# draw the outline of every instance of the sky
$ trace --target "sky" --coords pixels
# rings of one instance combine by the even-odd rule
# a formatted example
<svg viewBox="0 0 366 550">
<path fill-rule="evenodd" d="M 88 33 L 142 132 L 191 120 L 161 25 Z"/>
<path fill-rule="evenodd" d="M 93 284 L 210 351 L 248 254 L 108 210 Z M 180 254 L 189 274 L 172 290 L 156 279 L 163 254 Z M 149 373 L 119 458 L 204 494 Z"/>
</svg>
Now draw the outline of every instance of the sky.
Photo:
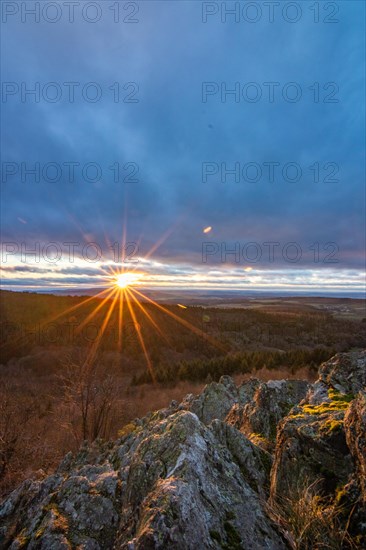
<svg viewBox="0 0 366 550">
<path fill-rule="evenodd" d="M 362 292 L 364 285 L 365 214 L 364 41 L 365 5 L 363 1 L 313 2 L 204 2 L 185 0 L 124 2 L 120 1 L 74 2 L 72 7 L 66 2 L 29 2 L 2 2 L 2 171 L 1 194 L 2 288 L 25 290 L 92 288 L 107 284 L 109 270 L 136 270 L 141 286 L 195 289 L 290 290 L 308 292 Z"/>
</svg>

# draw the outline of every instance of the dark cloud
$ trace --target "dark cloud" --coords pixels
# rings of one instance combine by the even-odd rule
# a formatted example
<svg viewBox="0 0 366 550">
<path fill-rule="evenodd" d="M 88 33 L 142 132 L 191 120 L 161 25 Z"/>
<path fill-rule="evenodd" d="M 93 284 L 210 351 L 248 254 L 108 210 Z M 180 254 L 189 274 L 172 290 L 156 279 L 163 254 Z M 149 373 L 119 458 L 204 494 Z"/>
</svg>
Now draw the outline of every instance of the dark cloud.
<svg viewBox="0 0 366 550">
<path fill-rule="evenodd" d="M 79 162 L 75 182 L 70 182 L 65 168 L 59 181 L 35 183 L 30 175 L 23 183 L 19 173 L 2 184 L 2 241 L 33 242 L 95 241 L 106 250 L 108 242 L 121 241 L 124 215 L 127 211 L 128 240 L 139 242 L 142 256 L 171 228 L 175 228 L 152 257 L 170 264 L 200 265 L 204 226 L 214 227 L 209 239 L 219 243 L 277 241 L 283 245 L 294 240 L 307 248 L 332 242 L 339 247 L 340 268 L 362 268 L 364 244 L 363 85 L 362 2 L 340 3 L 339 24 L 314 24 L 304 6 L 304 17 L 297 23 L 221 24 L 219 17 L 202 25 L 200 2 L 140 2 L 139 24 L 114 24 L 107 18 L 93 25 L 76 18 L 76 23 L 36 24 L 11 21 L 3 27 L 7 55 L 2 80 L 28 84 L 56 82 L 97 82 L 104 92 L 98 103 L 86 103 L 78 94 L 74 103 L 20 102 L 18 97 L 10 97 L 3 107 L 7 139 L 3 149 L 3 162 L 35 164 Z M 265 94 L 264 82 L 285 82 L 298 82 L 304 95 L 297 104 L 284 101 L 279 91 L 273 104 L 263 99 L 257 103 L 220 101 L 218 95 L 202 104 L 201 89 L 204 81 L 225 82 L 230 89 L 237 83 L 257 82 Z M 224 183 L 213 177 L 202 183 L 202 163 L 256 164 L 297 162 L 304 172 L 300 182 L 269 181 L 264 177 L 257 183 L 229 179 Z M 110 86 L 115 82 L 137 82 L 139 103 L 114 103 Z M 137 183 L 114 183 L 111 167 L 117 161 L 122 168 L 129 161 L 140 166 Z M 332 161 L 339 166 L 338 182 L 321 181 L 332 169 L 321 169 L 320 182 L 313 182 L 314 162 L 321 167 Z M 103 175 L 100 182 L 83 181 L 80 168 L 90 162 L 99 164 Z M 338 103 L 323 103 L 325 82 L 336 82 Z M 314 104 L 309 86 L 319 81 L 321 100 Z M 312 267 L 309 259 L 303 267 Z"/>
</svg>

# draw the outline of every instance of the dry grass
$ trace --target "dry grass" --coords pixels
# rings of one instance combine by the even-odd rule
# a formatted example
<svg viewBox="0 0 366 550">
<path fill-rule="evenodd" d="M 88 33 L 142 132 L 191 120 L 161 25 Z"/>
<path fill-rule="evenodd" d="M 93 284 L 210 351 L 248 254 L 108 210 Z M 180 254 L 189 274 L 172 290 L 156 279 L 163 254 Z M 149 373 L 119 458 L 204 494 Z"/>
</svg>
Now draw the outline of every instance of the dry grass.
<svg viewBox="0 0 366 550">
<path fill-rule="evenodd" d="M 268 511 L 271 517 L 281 526 L 282 530 L 291 546 L 295 550 L 335 550 L 356 549 L 357 547 L 348 532 L 349 520 L 344 520 L 344 508 L 327 500 L 317 494 L 318 481 L 308 485 L 304 485 L 289 497 L 282 497 L 275 502 L 271 501 L 268 505 Z"/>
</svg>

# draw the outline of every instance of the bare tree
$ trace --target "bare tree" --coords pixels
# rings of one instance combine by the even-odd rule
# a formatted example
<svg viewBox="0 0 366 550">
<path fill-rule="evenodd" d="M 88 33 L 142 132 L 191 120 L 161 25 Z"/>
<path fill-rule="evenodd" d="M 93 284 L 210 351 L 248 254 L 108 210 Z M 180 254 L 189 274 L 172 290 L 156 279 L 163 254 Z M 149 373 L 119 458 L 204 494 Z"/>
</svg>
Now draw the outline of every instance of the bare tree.
<svg viewBox="0 0 366 550">
<path fill-rule="evenodd" d="M 15 457 L 19 454 L 21 447 L 25 442 L 25 436 L 28 422 L 33 416 L 35 408 L 32 400 L 20 400 L 14 393 L 14 389 L 7 383 L 3 383 L 0 392 L 0 480 L 2 480 L 6 474 Z"/>
<path fill-rule="evenodd" d="M 113 419 L 118 398 L 118 390 L 115 378 L 105 370 L 99 360 L 86 361 L 80 356 L 77 360 L 69 359 L 64 368 L 64 372 L 60 378 L 64 396 L 64 403 L 68 410 L 68 421 L 66 425 L 78 443 L 84 440 L 92 441 L 99 437 L 104 438 L 110 437 Z"/>
</svg>

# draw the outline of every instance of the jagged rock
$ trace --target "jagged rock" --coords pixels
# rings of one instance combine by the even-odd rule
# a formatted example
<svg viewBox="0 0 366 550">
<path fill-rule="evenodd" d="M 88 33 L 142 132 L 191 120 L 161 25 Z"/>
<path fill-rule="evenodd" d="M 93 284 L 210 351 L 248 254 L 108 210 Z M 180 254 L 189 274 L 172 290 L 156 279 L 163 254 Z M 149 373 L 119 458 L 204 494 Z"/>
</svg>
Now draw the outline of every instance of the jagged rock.
<svg viewBox="0 0 366 550">
<path fill-rule="evenodd" d="M 365 380 L 365 353 L 338 354 L 320 366 L 319 378 L 299 407 L 295 407 L 279 426 L 274 464 L 271 477 L 271 492 L 273 496 L 300 488 L 300 484 L 310 484 L 316 480 L 320 481 L 319 487 L 326 493 L 334 493 L 336 486 L 346 484 L 353 470 L 353 462 L 349 447 L 350 435 L 346 438 L 344 423 L 345 414 L 354 398 L 353 392 L 360 390 Z"/>
<path fill-rule="evenodd" d="M 353 469 L 353 464 L 346 441 L 343 424 L 344 410 L 329 410 L 324 407 L 323 413 L 315 407 L 313 411 L 307 406 L 294 408 L 291 414 L 280 423 L 271 478 L 271 494 L 276 497 L 282 494 L 295 494 L 304 487 L 319 481 L 318 489 L 327 493 L 333 493 L 337 485 L 345 483 Z"/>
<path fill-rule="evenodd" d="M 332 388 L 340 393 L 354 396 L 366 387 L 366 349 L 360 352 L 339 353 L 321 365 L 319 372 L 319 378 L 310 391 L 307 400 L 310 404 L 317 405 L 328 400 L 328 389 Z"/>
<path fill-rule="evenodd" d="M 238 388 L 239 397 L 239 401 L 241 405 L 245 405 L 253 400 L 255 394 L 259 387 L 260 387 L 261 383 L 258 379 L 252 378 L 247 381 L 242 383 Z"/>
<path fill-rule="evenodd" d="M 182 550 L 211 549 L 238 550 L 243 548 L 277 550 L 289 548 L 277 525 L 269 517 L 264 503 L 269 493 L 269 481 L 272 499 L 295 495 L 301 484 L 319 480 L 318 489 L 335 501 L 343 499 L 352 513 L 351 520 L 343 519 L 359 544 L 366 544 L 366 393 L 361 389 L 365 381 L 365 352 L 338 355 L 321 366 L 319 379 L 310 389 L 305 381 L 281 381 L 261 383 L 257 380 L 250 380 L 237 387 L 229 376 L 223 376 L 218 383 L 208 384 L 199 396 L 188 395 L 181 404 L 173 401 L 168 408 L 151 413 L 124 426 L 116 442 L 85 444 L 76 456 L 68 453 L 54 474 L 37 480 L 27 480 L 0 505 L 0 547 L 15 549 L 67 550 L 73 548 L 88 550 L 120 549 L 125 550 Z M 258 446 L 273 439 L 277 433 L 275 458 Z"/>
<path fill-rule="evenodd" d="M 220 379 L 219 383 L 213 382 L 207 385 L 199 396 L 195 397 L 191 394 L 182 402 L 180 408 L 189 410 L 196 414 L 203 423 L 208 424 L 214 419 L 224 420 L 234 403 L 238 402 L 239 397 L 238 390 L 233 381 L 228 375 Z"/>
<path fill-rule="evenodd" d="M 225 420 L 228 414 L 237 406 L 241 409 L 246 404 L 251 402 L 256 391 L 261 384 L 259 380 L 253 379 L 243 383 L 239 386 L 236 386 L 233 380 L 230 376 L 222 376 L 218 383 L 212 382 L 205 387 L 200 395 L 196 396 L 189 394 L 180 405 L 179 409 L 189 410 L 196 414 L 203 423 L 208 424 L 214 419 Z"/>
<path fill-rule="evenodd" d="M 31 549 L 68 548 L 103 549 L 114 548 L 141 550 L 152 549 L 195 549 L 244 548 L 281 550 L 288 547 L 261 505 L 261 496 L 267 483 L 270 460 L 266 454 L 251 443 L 236 429 L 217 419 L 208 427 L 192 412 L 181 410 L 169 414 L 166 409 L 130 425 L 124 436 L 113 445 L 97 443 L 91 447 L 82 449 L 75 459 L 68 455 L 55 474 L 40 481 L 27 481 L 4 502 L 0 509 L 3 526 L 0 545 L 15 549 L 26 546 Z"/>
<path fill-rule="evenodd" d="M 328 387 L 332 387 L 339 392 L 345 394 L 351 394 L 355 395 L 360 391 L 366 389 L 366 350 L 360 352 L 340 353 L 336 355 L 328 361 L 322 364 L 319 371 L 319 379 L 325 383 Z"/>
<path fill-rule="evenodd" d="M 362 391 L 358 396 L 351 404 L 345 417 L 345 427 L 347 443 L 354 460 L 362 497 L 365 504 L 366 504 L 366 392 Z"/>
<path fill-rule="evenodd" d="M 366 392 L 361 392 L 355 400 L 353 400 L 345 414 L 344 425 L 346 440 L 354 461 L 354 469 L 346 484 L 338 486 L 334 496 L 334 506 L 337 506 L 339 518 L 347 527 L 348 531 L 354 538 L 354 542 L 357 548 L 366 548 Z"/>
<path fill-rule="evenodd" d="M 266 449 L 271 450 L 276 437 L 277 430 L 277 426 L 280 420 L 288 414 L 292 407 L 300 402 L 305 396 L 309 388 L 309 384 L 305 381 L 293 380 L 280 380 L 259 384 L 254 392 L 252 400 L 243 405 L 239 404 L 234 405 L 227 416 L 226 421 L 239 429 L 258 444 L 262 446 Z"/>
<path fill-rule="evenodd" d="M 240 432 L 230 425 L 225 422 L 214 420 L 211 425 L 214 433 L 219 442 L 231 453 L 231 460 L 237 464 L 242 472 L 245 479 L 254 490 L 263 497 L 267 497 L 269 492 L 269 487 L 270 473 L 272 465 L 272 456 L 258 446 L 254 444 Z"/>
</svg>

